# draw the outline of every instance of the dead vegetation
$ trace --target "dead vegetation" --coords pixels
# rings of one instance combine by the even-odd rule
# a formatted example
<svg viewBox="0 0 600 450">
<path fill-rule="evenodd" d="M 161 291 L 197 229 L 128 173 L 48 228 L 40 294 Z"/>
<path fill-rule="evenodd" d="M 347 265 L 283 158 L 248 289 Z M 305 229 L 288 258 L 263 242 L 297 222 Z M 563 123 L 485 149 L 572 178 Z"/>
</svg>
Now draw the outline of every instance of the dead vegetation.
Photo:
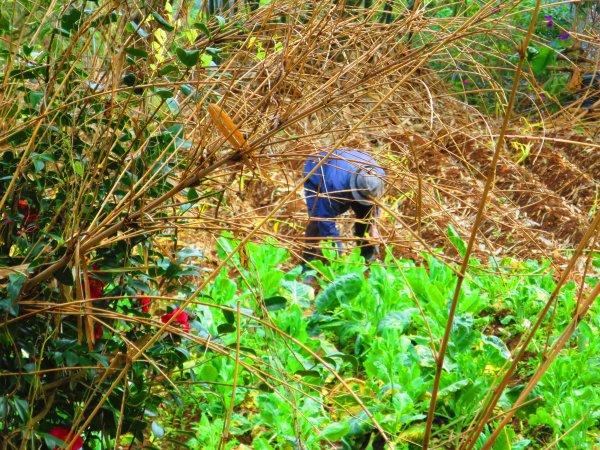
<svg viewBox="0 0 600 450">
<path fill-rule="evenodd" d="M 297 244 L 305 218 L 300 176 L 305 154 L 334 146 L 369 148 L 388 170 L 388 194 L 386 201 L 403 222 L 382 221 L 386 243 L 413 255 L 420 247 L 413 234 L 419 232 L 431 247 L 451 247 L 447 238 L 447 224 L 452 224 L 465 238 L 473 225 L 484 181 L 492 169 L 496 172 L 476 252 L 483 254 L 545 257 L 574 247 L 589 224 L 598 202 L 598 141 L 585 138 L 599 133 L 591 110 L 577 122 L 581 132 L 562 142 L 564 127 L 577 113 L 571 110 L 546 124 L 542 111 L 528 121 L 539 125 L 526 127 L 517 114 L 508 124 L 507 139 L 495 168 L 490 166 L 501 118 L 482 114 L 464 102 L 465 97 L 493 92 L 498 102 L 506 101 L 506 93 L 494 78 L 493 68 L 484 66 L 471 48 L 478 38 L 492 31 L 509 40 L 515 32 L 484 8 L 479 17 L 455 19 L 441 25 L 435 41 L 419 45 L 397 37 L 396 29 L 424 33 L 433 24 L 420 12 L 399 16 L 393 26 L 372 23 L 368 11 L 360 10 L 349 16 L 342 6 L 320 2 L 311 11 L 277 2 L 278 7 L 261 9 L 245 23 L 251 34 L 228 34 L 226 41 L 238 46 L 229 61 L 222 63 L 228 74 L 216 73 L 198 79 L 198 87 L 210 84 L 212 93 L 217 92 L 220 104 L 247 135 L 256 166 L 248 165 L 237 174 L 220 177 L 232 182 L 219 187 L 226 193 L 215 217 L 227 221 L 230 230 L 244 235 L 256 219 L 271 214 L 273 218 L 256 235 L 276 234 L 281 238 L 287 236 L 291 245 Z M 465 66 L 464 73 L 478 73 L 490 84 L 459 92 L 438 76 Z M 194 136 L 215 136 L 203 130 L 211 127 L 198 103 L 189 117 L 198 123 Z M 274 18 L 285 10 L 285 24 L 274 24 Z M 437 73 L 430 68 L 433 62 L 448 68 Z M 530 73 L 523 76 L 532 85 L 537 84 Z"/>
</svg>

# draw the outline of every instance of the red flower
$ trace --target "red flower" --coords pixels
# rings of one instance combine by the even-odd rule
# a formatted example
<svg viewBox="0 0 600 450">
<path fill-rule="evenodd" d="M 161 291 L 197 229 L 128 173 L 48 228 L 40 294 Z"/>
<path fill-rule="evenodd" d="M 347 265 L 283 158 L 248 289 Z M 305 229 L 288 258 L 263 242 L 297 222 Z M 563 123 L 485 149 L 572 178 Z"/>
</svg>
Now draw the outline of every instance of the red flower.
<svg viewBox="0 0 600 450">
<path fill-rule="evenodd" d="M 25 215 L 28 214 L 29 210 L 29 206 L 27 200 L 18 200 L 17 205 L 18 208 L 21 213 Z"/>
<path fill-rule="evenodd" d="M 103 289 L 107 283 L 101 280 L 94 278 L 90 278 L 88 274 L 88 281 L 90 292 L 90 298 L 94 299 L 103 298 Z M 99 270 L 99 267 L 96 265 L 92 265 L 91 268 L 95 271 Z"/>
<path fill-rule="evenodd" d="M 182 325 L 184 325 L 188 323 L 188 317 L 187 313 L 183 312 L 177 316 L 176 321 Z"/>
<path fill-rule="evenodd" d="M 35 223 L 38 219 L 39 215 L 35 212 L 31 212 L 27 200 L 18 200 L 17 205 L 19 212 L 24 215 L 23 224 L 24 229 L 19 232 L 19 234 L 35 231 L 39 227 Z"/>
<path fill-rule="evenodd" d="M 64 427 L 56 426 L 50 430 L 50 434 L 56 438 L 61 440 L 66 443 L 72 441 L 74 436 L 70 430 Z M 83 446 L 83 440 L 81 436 L 78 436 L 75 440 L 70 448 L 73 450 L 80 450 Z M 59 448 L 57 445 L 53 450 L 58 450 Z"/>
<path fill-rule="evenodd" d="M 103 296 L 103 288 L 106 284 L 106 283 L 100 280 L 93 278 L 89 278 L 88 276 L 88 281 L 90 292 L 90 298 L 95 299 L 104 297 Z"/>
<path fill-rule="evenodd" d="M 187 332 L 190 332 L 189 318 L 186 312 L 182 311 L 176 318 L 176 322 L 180 324 L 182 329 Z M 180 308 L 178 307 L 172 312 L 161 316 L 161 321 L 166 324 L 171 318 L 179 312 Z"/>
<path fill-rule="evenodd" d="M 151 299 L 148 297 L 142 297 L 138 299 L 138 306 L 141 306 L 141 311 L 145 313 L 149 313 L 149 307 L 151 303 Z"/>
<path fill-rule="evenodd" d="M 102 337 L 103 333 L 103 328 L 101 324 L 99 323 L 95 323 L 94 328 L 94 336 L 96 340 L 100 339 Z"/>
</svg>

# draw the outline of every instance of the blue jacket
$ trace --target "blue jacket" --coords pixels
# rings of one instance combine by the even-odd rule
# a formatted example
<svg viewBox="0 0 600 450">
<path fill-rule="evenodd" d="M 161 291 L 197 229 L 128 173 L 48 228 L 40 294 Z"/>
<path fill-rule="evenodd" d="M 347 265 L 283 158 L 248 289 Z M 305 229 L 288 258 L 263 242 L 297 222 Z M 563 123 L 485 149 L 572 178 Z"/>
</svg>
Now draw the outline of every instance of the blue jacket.
<svg viewBox="0 0 600 450">
<path fill-rule="evenodd" d="M 359 219 L 365 219 L 371 212 L 373 207 L 363 205 L 355 201 L 351 191 L 350 180 L 353 173 L 362 166 L 371 166 L 378 175 L 385 176 L 385 171 L 380 167 L 379 163 L 368 154 L 357 150 L 340 149 L 335 151 L 305 183 L 305 192 L 309 218 L 330 219 L 338 217 L 352 207 Z M 321 220 L 318 222 L 319 234 L 322 237 L 340 238 L 334 221 Z M 305 177 L 328 152 L 324 151 L 318 155 L 309 157 L 304 170 Z M 374 214 L 377 215 L 377 207 Z"/>
</svg>

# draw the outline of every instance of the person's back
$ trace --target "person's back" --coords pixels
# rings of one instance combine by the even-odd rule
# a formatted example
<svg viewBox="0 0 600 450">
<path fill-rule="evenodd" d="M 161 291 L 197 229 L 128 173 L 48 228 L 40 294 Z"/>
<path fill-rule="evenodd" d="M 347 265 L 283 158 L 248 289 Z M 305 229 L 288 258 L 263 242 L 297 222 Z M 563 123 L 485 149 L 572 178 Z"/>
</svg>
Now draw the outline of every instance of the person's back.
<svg viewBox="0 0 600 450">
<path fill-rule="evenodd" d="M 343 196 L 350 198 L 349 184 L 351 175 L 356 172 L 357 167 L 368 167 L 373 169 L 373 171 L 383 177 L 385 173 L 374 158 L 365 152 L 357 150 L 342 149 L 334 151 L 321 166 L 306 182 L 316 188 L 321 185 L 321 192 L 326 193 L 343 192 L 345 191 L 348 195 Z M 318 155 L 309 157 L 305 166 L 304 177 L 311 171 L 318 162 L 326 156 L 328 152 L 324 151 Z"/>
</svg>

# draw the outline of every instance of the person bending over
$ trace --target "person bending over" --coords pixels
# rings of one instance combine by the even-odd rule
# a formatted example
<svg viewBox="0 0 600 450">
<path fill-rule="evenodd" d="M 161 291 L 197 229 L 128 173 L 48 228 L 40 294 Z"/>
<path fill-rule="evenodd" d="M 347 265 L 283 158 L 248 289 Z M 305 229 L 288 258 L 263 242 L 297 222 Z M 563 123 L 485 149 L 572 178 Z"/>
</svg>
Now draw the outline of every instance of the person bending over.
<svg viewBox="0 0 600 450">
<path fill-rule="evenodd" d="M 357 219 L 354 225 L 354 232 L 363 257 L 368 261 L 372 261 L 375 257 L 376 244 L 370 244 L 365 239 L 369 232 L 374 239 L 380 237 L 375 220 L 379 215 L 379 209 L 372 200 L 378 200 L 383 196 L 385 172 L 373 157 L 363 150 L 340 149 L 333 152 L 305 182 L 305 197 L 308 209 L 309 221 L 305 231 L 306 247 L 302 257 L 304 269 L 309 262 L 320 257 L 319 240 L 329 238 L 336 242 L 340 251 L 343 247 L 334 219 L 352 208 Z M 315 156 L 309 156 L 304 169 L 305 178 L 329 152 L 325 151 Z"/>
</svg>

